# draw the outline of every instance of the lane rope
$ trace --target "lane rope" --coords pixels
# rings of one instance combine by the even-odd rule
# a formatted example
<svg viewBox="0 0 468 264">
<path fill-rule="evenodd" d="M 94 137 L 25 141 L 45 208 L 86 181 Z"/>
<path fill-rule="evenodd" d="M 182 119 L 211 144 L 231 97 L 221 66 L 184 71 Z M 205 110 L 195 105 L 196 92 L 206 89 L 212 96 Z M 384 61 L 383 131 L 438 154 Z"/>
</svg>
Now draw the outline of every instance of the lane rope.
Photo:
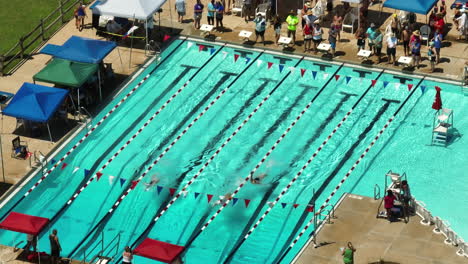
<svg viewBox="0 0 468 264">
<path fill-rule="evenodd" d="M 375 85 L 371 84 L 369 88 L 364 92 L 338 124 L 333 130 L 326 138 L 317 149 L 313 154 L 306 162 L 295 176 L 287 185 L 281 192 L 275 200 L 269 204 L 269 206 L 262 216 L 257 221 L 244 237 L 241 244 L 246 240 L 264 219 L 278 202 L 297 180 L 304 171 L 312 162 L 319 153 L 325 146 L 328 142 L 335 134 L 352 113 L 360 102 L 370 90 Z M 376 81 L 381 75 L 384 72 L 382 71 L 375 80 L 372 80 L 372 82 Z"/>
<path fill-rule="evenodd" d="M 270 97 L 273 93 L 291 73 L 291 71 L 286 74 L 286 75 L 276 86 L 256 107 L 248 116 L 237 128 L 223 143 L 200 169 L 187 183 L 177 194 L 153 220 L 154 224 L 161 218 L 164 214 L 185 191 L 201 174 L 204 170 L 214 159 L 221 151 L 232 139 L 244 126 L 263 105 Z M 303 57 L 297 62 L 296 66 L 302 61 L 304 57 Z"/>
<path fill-rule="evenodd" d="M 162 61 L 149 73 L 131 90 L 104 116 L 102 117 L 100 121 L 85 134 L 70 150 L 51 167 L 32 187 L 24 194 L 23 198 L 27 196 L 40 184 L 45 180 L 47 176 L 55 170 L 74 150 L 87 138 L 95 131 L 97 127 L 98 127 L 125 101 L 141 86 L 162 63 Z M 185 40 L 185 39 L 179 43 L 179 44 L 165 59 L 169 58 L 182 44 Z"/>
<path fill-rule="evenodd" d="M 126 191 L 117 201 L 108 212 L 111 213 L 115 210 L 122 201 L 135 187 L 152 169 L 165 155 L 180 139 L 183 135 L 187 133 L 190 128 L 217 102 L 233 85 L 237 81 L 238 77 L 242 75 L 243 72 L 249 68 L 252 64 L 248 64 L 250 65 L 244 69 L 244 71 L 236 77 L 236 79 L 232 81 L 230 85 L 220 92 L 213 101 L 208 104 L 202 112 L 200 112 L 198 116 L 186 127 L 158 157 L 158 158 L 154 160 L 150 166 L 145 170 L 139 178 L 135 181 L 136 183 L 126 190 Z M 263 53 L 262 51 L 257 57 L 254 61 Z"/>
<path fill-rule="evenodd" d="M 372 141 L 356 161 L 343 178 L 330 194 L 323 204 L 320 207 L 314 215 L 293 241 L 287 250 L 282 256 L 278 263 L 284 258 L 291 248 L 293 248 L 298 241 L 307 230 L 314 221 L 317 216 L 321 214 L 321 212 L 328 204 L 328 203 L 341 187 L 345 181 L 346 181 L 357 166 L 367 154 L 371 148 L 372 148 L 383 133 L 389 126 L 396 116 L 407 102 L 417 89 L 424 79 L 423 77 L 418 84 L 410 93 L 405 100 L 399 107 L 392 116 L 386 123 L 383 127 L 377 134 Z M 313 236 L 315 237 L 316 235 L 314 232 Z"/>
<path fill-rule="evenodd" d="M 243 181 L 236 189 L 232 194 L 232 198 L 225 201 L 224 203 L 210 219 L 203 226 L 200 231 L 202 231 L 207 228 L 210 223 L 219 215 L 235 196 L 245 185 L 253 176 L 254 174 L 259 168 L 266 160 L 276 148 L 279 144 L 286 136 L 308 110 L 318 96 L 330 82 L 334 78 L 336 73 L 340 70 L 343 65 L 342 65 L 336 70 L 335 74 L 331 75 L 331 76 L 323 87 L 306 106 L 301 112 L 283 133 L 267 152 L 257 164 L 249 173 Z"/>
<path fill-rule="evenodd" d="M 119 150 L 117 150 L 97 172 L 67 201 L 66 205 L 70 205 L 80 194 L 94 179 L 98 178 L 98 179 L 102 176 L 102 172 L 121 152 L 141 133 L 155 118 L 155 117 L 159 115 L 162 110 L 166 108 L 169 103 L 179 95 L 206 65 L 215 57 L 220 50 L 224 48 L 222 45 L 217 51 L 217 52 L 210 56 L 210 58 L 205 62 L 203 66 L 197 69 L 197 70 L 182 86 L 145 122 L 134 135 L 129 138 L 124 145 L 121 146 Z"/>
</svg>

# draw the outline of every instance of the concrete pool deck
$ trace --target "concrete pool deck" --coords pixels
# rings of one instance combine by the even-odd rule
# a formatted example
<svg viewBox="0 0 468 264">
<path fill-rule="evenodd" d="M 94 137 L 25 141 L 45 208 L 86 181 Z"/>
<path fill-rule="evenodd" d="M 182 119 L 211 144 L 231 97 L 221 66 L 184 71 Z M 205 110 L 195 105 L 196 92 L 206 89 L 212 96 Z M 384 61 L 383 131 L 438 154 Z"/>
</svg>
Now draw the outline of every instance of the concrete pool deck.
<svg viewBox="0 0 468 264">
<path fill-rule="evenodd" d="M 403 221 L 390 223 L 385 219 L 375 217 L 381 200 L 350 194 L 345 194 L 344 200 L 337 206 L 335 213 L 336 218 L 331 220 L 332 224 L 325 224 L 318 233 L 316 242 L 319 246 L 315 249 L 312 242 L 306 247 L 295 263 L 299 264 L 312 263 L 317 264 L 342 263 L 340 247 L 345 247 L 348 241 L 351 241 L 356 249 L 355 256 L 355 263 L 373 263 L 404 264 L 408 263 L 415 264 L 455 264 L 468 263 L 468 259 L 456 255 L 456 248 L 444 243 L 445 236 L 433 233 L 434 226 L 428 226 L 420 225 L 420 216 L 412 216 L 406 225 Z M 385 262 L 378 262 L 381 258 Z"/>
</svg>

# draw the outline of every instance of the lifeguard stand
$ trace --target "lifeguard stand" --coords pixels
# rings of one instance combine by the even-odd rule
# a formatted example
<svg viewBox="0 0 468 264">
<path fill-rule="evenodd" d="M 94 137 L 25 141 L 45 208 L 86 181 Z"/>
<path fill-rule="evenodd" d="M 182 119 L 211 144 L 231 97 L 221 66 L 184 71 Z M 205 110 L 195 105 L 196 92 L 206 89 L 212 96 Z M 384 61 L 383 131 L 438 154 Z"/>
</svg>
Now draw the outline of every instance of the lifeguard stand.
<svg viewBox="0 0 468 264">
<path fill-rule="evenodd" d="M 453 125 L 453 111 L 452 109 L 442 108 L 435 113 L 433 124 L 432 141 L 432 145 L 438 145 L 442 144 L 445 146 L 447 146 L 449 135 L 450 129 Z"/>
</svg>

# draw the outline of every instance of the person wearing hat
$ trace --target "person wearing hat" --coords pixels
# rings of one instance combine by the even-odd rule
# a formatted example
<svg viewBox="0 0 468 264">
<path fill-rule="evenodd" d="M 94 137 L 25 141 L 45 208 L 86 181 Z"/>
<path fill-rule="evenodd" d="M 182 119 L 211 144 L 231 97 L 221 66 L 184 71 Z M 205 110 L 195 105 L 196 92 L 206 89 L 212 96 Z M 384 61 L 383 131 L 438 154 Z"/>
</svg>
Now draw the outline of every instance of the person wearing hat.
<svg viewBox="0 0 468 264">
<path fill-rule="evenodd" d="M 266 21 L 263 17 L 261 13 L 258 13 L 256 18 L 252 21 L 255 23 L 255 32 L 256 36 L 255 43 L 257 42 L 259 36 L 261 37 L 263 45 L 265 45 L 264 35 L 266 28 Z"/>
<path fill-rule="evenodd" d="M 374 43 L 377 36 L 377 30 L 378 30 L 375 24 L 373 23 L 371 23 L 369 28 L 367 29 L 366 33 L 368 41 L 368 43 L 370 51 L 375 53 L 375 43 Z"/>
<path fill-rule="evenodd" d="M 312 7 L 310 2 L 308 0 L 304 5 L 302 11 L 301 9 L 302 23 L 302 28 L 304 28 L 305 24 L 306 22 L 307 24 L 307 18 L 305 17 L 309 15 L 309 12 L 312 16 Z"/>
<path fill-rule="evenodd" d="M 308 10 L 306 14 L 306 15 L 303 16 L 303 27 L 302 25 L 303 29 L 306 23 L 307 23 L 311 29 L 313 27 L 313 23 L 317 18 L 318 17 L 314 16 L 312 10 Z"/>
<path fill-rule="evenodd" d="M 419 68 L 420 61 L 421 57 L 420 48 L 421 50 L 421 41 L 420 34 L 419 30 L 415 30 L 417 31 L 414 31 L 410 41 L 410 43 L 409 45 L 413 59 L 413 66 Z"/>
<path fill-rule="evenodd" d="M 296 13 L 295 14 L 294 10 L 291 10 L 289 13 L 288 17 L 286 18 L 286 22 L 288 26 L 288 37 L 291 37 L 294 46 L 296 43 L 296 29 L 299 22 L 299 20 Z"/>
<path fill-rule="evenodd" d="M 395 36 L 395 33 L 390 33 L 386 40 L 387 46 L 387 52 L 388 60 L 388 64 L 396 64 L 396 48 L 398 40 L 397 39 Z M 393 63 L 392 61 L 393 58 Z"/>
<path fill-rule="evenodd" d="M 400 28 L 400 22 L 396 13 L 392 15 L 391 24 L 391 28 L 392 32 L 396 35 L 394 36 L 398 36 L 398 28 Z"/>
<path fill-rule="evenodd" d="M 320 21 L 319 20 L 315 20 L 314 23 L 312 40 L 314 44 L 314 54 L 317 54 L 318 50 L 318 46 L 321 42 L 322 40 L 323 30 L 320 25 Z"/>
<path fill-rule="evenodd" d="M 76 28 L 80 30 L 81 32 L 84 26 L 84 18 L 87 17 L 86 11 L 85 10 L 86 6 L 84 4 L 80 3 L 77 7 L 74 13 L 75 19 Z"/>
</svg>

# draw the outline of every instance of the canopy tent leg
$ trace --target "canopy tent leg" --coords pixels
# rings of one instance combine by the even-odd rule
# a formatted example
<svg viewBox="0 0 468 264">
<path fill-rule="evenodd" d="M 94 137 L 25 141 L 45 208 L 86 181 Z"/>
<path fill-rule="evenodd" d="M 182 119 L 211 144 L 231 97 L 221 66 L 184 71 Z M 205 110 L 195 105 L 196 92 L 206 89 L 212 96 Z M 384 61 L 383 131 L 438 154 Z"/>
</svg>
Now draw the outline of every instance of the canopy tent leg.
<svg viewBox="0 0 468 264">
<path fill-rule="evenodd" d="M 120 51 L 118 47 L 117 48 L 117 49 L 119 57 L 121 63 L 121 67 L 123 71 L 124 66 L 123 65 L 123 61 L 122 60 Z"/>
<path fill-rule="evenodd" d="M 99 93 L 100 101 L 102 101 L 102 95 L 101 80 L 101 75 L 100 71 L 102 70 L 98 69 L 98 83 Z"/>
<path fill-rule="evenodd" d="M 6 182 L 5 177 L 4 163 L 4 159 L 2 147 L 2 142 L 3 126 L 3 113 L 1 113 L 1 123 L 0 138 L 0 153 L 2 165 L 2 172 L 3 180 L 4 184 Z"/>
<path fill-rule="evenodd" d="M 54 143 L 53 142 L 50 129 L 49 124 L 47 121 L 47 127 L 49 135 L 50 141 L 50 142 Z"/>
<path fill-rule="evenodd" d="M 130 39 L 131 43 L 130 49 L 129 62 L 129 70 L 131 67 L 132 56 L 133 42 L 133 35 L 134 35 L 132 31 L 131 33 L 131 37 L 130 35 L 131 41 Z M 135 26 L 135 13 L 133 17 L 133 22 L 132 27 Z"/>
<path fill-rule="evenodd" d="M 74 116 L 76 114 L 77 110 L 76 106 L 73 99 L 71 95 L 71 93 L 69 93 L 69 97 L 72 104 L 73 108 L 75 111 L 74 112 Z"/>
<path fill-rule="evenodd" d="M 81 116 L 81 112 L 80 101 L 81 101 L 80 96 L 80 90 L 81 89 L 77 88 L 77 102 L 78 108 L 78 112 Z"/>
</svg>

